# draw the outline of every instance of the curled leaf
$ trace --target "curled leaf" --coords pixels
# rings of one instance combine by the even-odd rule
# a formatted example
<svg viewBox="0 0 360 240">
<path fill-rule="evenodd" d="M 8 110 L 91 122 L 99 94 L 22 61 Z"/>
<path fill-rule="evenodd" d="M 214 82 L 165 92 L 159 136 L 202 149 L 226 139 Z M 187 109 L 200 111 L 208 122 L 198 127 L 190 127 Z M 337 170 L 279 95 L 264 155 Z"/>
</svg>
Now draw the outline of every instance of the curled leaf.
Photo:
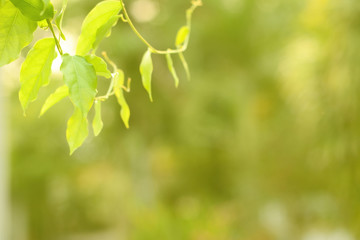
<svg viewBox="0 0 360 240">
<path fill-rule="evenodd" d="M 115 83 L 114 85 L 114 89 L 115 95 L 119 104 L 121 107 L 120 115 L 127 129 L 128 127 L 129 129 L 130 110 L 129 106 L 128 105 L 124 96 L 124 92 L 123 88 L 124 84 L 124 75 L 123 71 L 119 70 L 118 70 L 115 75 L 114 78 Z"/>
<path fill-rule="evenodd" d="M 180 52 L 179 55 L 179 57 L 186 73 L 188 81 L 189 80 L 191 79 L 191 76 L 189 68 L 186 60 L 182 52 Z"/>
<path fill-rule="evenodd" d="M 62 4 L 62 8 L 59 14 L 57 15 L 55 19 L 55 23 L 57 27 L 58 28 L 60 33 L 60 37 L 64 40 L 66 40 L 65 36 L 62 31 L 62 27 L 63 17 L 67 6 L 68 0 L 63 0 Z"/>
<path fill-rule="evenodd" d="M 148 49 L 143 56 L 140 66 L 140 71 L 142 79 L 142 82 L 145 89 L 148 92 L 150 100 L 153 101 L 151 89 L 151 81 L 153 69 L 153 65 L 152 61 L 151 54 L 150 50 Z"/>
<path fill-rule="evenodd" d="M 173 77 L 175 81 L 175 86 L 178 87 L 179 83 L 179 79 L 178 77 L 175 69 L 173 63 L 171 56 L 168 52 L 166 55 L 166 57 L 168 68 Z"/>
</svg>

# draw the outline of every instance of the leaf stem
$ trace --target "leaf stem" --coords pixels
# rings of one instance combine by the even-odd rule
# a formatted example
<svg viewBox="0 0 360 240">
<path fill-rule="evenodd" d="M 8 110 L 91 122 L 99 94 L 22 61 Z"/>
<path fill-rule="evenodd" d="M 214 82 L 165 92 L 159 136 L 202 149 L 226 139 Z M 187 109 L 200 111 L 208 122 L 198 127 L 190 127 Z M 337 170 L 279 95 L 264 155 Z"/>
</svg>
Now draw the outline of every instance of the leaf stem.
<svg viewBox="0 0 360 240">
<path fill-rule="evenodd" d="M 55 34 L 54 29 L 50 20 L 48 19 L 46 19 L 48 25 L 51 31 L 56 44 L 58 50 L 61 56 L 62 54 L 63 56 L 63 52 L 59 42 Z"/>
<path fill-rule="evenodd" d="M 118 69 L 115 63 L 108 57 L 106 52 L 102 52 L 102 54 L 105 60 L 113 67 L 114 71 L 114 73 L 112 75 L 111 81 L 108 89 L 106 94 L 103 96 L 96 97 L 96 100 L 104 101 L 108 99 L 111 96 L 115 94 L 113 90 L 115 82 L 114 79 L 115 79 L 114 74 L 118 74 L 117 71 Z"/>
<path fill-rule="evenodd" d="M 152 53 L 165 55 L 166 54 L 173 54 L 180 53 L 184 52 L 187 48 L 188 44 L 188 38 L 184 45 L 175 49 L 159 50 L 154 47 L 141 35 L 132 22 L 128 14 L 124 4 L 123 0 L 120 0 L 122 7 L 125 19 L 133 31 L 139 38 L 149 49 Z M 190 30 L 191 18 L 192 12 L 194 11 L 196 7 L 201 6 L 201 0 L 195 0 L 193 1 L 192 2 L 192 6 L 187 12 L 187 24 Z"/>
</svg>

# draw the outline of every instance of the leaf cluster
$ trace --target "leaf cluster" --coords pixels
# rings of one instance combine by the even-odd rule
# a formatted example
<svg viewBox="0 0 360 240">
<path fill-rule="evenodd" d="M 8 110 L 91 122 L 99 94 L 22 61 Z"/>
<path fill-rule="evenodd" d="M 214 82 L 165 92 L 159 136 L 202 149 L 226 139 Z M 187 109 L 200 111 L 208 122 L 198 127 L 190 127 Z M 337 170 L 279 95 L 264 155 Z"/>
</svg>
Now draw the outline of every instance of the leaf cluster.
<svg viewBox="0 0 360 240">
<path fill-rule="evenodd" d="M 38 40 L 27 54 L 20 71 L 20 79 L 21 87 L 19 93 L 19 99 L 25 114 L 29 104 L 37 98 L 40 88 L 48 85 L 51 74 L 51 67 L 55 58 L 60 54 L 62 61 L 60 69 L 63 75 L 64 84 L 47 98 L 40 112 L 40 116 L 61 100 L 68 97 L 72 102 L 74 109 L 73 114 L 68 121 L 66 135 L 71 154 L 82 145 L 88 135 L 88 114 L 93 107 L 95 112 L 92 124 L 94 135 L 97 136 L 103 128 L 103 122 L 101 116 L 101 104 L 111 96 L 115 96 L 121 108 L 120 114 L 125 126 L 129 128 L 130 109 L 123 93 L 130 91 L 130 77 L 126 82 L 124 73 L 103 51 L 102 56 L 97 55 L 97 51 L 102 40 L 111 35 L 112 28 L 121 20 L 129 25 L 137 36 L 148 48 L 142 58 L 139 69 L 141 74 L 143 86 L 148 93 L 151 101 L 153 101 L 151 86 L 153 67 L 152 54 L 159 54 L 165 56 L 169 70 L 175 81 L 175 87 L 179 86 L 179 79 L 175 70 L 172 58 L 172 54 L 178 54 L 188 76 L 190 78 L 189 69 L 183 54 L 187 47 L 190 33 L 192 12 L 202 4 L 200 0 L 193 1 L 191 6 L 186 12 L 187 24 L 179 29 L 175 42 L 175 49 L 158 50 L 148 43 L 136 29 L 129 16 L 122 0 L 107 0 L 99 2 L 88 14 L 83 22 L 76 48 L 76 55 L 65 54 L 61 47 L 61 41 L 67 41 L 62 29 L 62 24 L 65 11 L 67 7 L 67 0 L 63 0 L 62 8 L 57 14 L 50 0 L 0 0 L 0 67 L 5 65 L 17 59 L 22 49 L 32 41 L 34 32 L 38 27 L 46 31 L 50 30 L 52 37 Z M 97 86 L 99 76 L 111 80 L 106 95 L 99 96 Z M 113 68 L 112 73 L 108 68 L 108 64 Z"/>
</svg>

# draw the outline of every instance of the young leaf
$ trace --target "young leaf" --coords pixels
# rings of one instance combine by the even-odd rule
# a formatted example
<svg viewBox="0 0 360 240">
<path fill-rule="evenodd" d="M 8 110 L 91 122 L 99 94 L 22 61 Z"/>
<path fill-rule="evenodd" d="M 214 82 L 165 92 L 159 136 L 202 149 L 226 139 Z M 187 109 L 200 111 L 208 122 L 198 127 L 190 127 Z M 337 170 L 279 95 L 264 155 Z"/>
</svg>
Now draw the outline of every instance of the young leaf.
<svg viewBox="0 0 360 240">
<path fill-rule="evenodd" d="M 180 52 L 179 55 L 179 57 L 185 70 L 187 77 L 188 80 L 192 79 L 191 78 L 191 76 L 189 68 L 186 60 L 182 52 Z"/>
<path fill-rule="evenodd" d="M 65 36 L 62 31 L 62 25 L 64 13 L 66 9 L 68 1 L 69 0 L 63 0 L 62 4 L 62 8 L 60 12 L 56 17 L 55 19 L 55 23 L 59 30 L 61 38 L 64 40 L 66 40 Z"/>
<path fill-rule="evenodd" d="M 79 108 L 75 107 L 74 113 L 68 121 L 67 125 L 66 136 L 70 150 L 70 155 L 79 147 L 80 147 L 88 135 L 88 121 L 86 117 Z"/>
<path fill-rule="evenodd" d="M 170 54 L 168 53 L 167 52 L 166 57 L 168 68 L 173 77 L 175 81 L 175 86 L 178 87 L 179 83 L 179 79 L 176 72 L 175 68 L 174 68 L 172 59 Z"/>
<path fill-rule="evenodd" d="M 92 64 L 95 69 L 97 75 L 102 76 L 106 78 L 111 78 L 111 72 L 108 70 L 106 62 L 101 58 L 95 55 L 86 55 L 85 58 L 90 64 Z"/>
<path fill-rule="evenodd" d="M 6 1 L 0 8 L 0 67 L 9 63 L 18 58 L 21 50 L 23 48 L 31 42 L 33 37 L 33 33 L 37 26 L 36 22 L 30 20 L 21 14 L 19 10 L 9 1 Z"/>
<path fill-rule="evenodd" d="M 125 99 L 123 92 L 124 79 L 124 75 L 123 71 L 119 70 L 116 73 L 114 81 L 115 81 L 114 88 L 115 95 L 119 104 L 121 107 L 120 115 L 127 129 L 128 127 L 129 129 L 130 110 L 128 105 Z"/>
<path fill-rule="evenodd" d="M 176 41 L 175 40 L 175 45 L 178 47 L 182 45 L 185 41 L 187 38 L 189 34 L 190 30 L 188 26 L 184 26 L 180 28 L 177 34 Z"/>
<path fill-rule="evenodd" d="M 39 27 L 44 30 L 48 29 L 49 27 L 47 22 L 46 19 L 42 20 L 37 22 L 38 27 Z"/>
<path fill-rule="evenodd" d="M 151 80 L 153 69 L 153 65 L 152 61 L 151 54 L 150 50 L 148 49 L 143 56 L 140 66 L 140 71 L 142 79 L 142 82 L 144 87 L 148 93 L 151 101 L 153 101 L 151 89 Z"/>
<path fill-rule="evenodd" d="M 21 12 L 24 15 L 34 21 L 39 21 L 45 19 L 49 19 L 53 18 L 54 14 L 54 8 L 52 4 L 48 1 L 44 0 L 10 0 Z"/>
<path fill-rule="evenodd" d="M 93 66 L 87 62 L 85 58 L 80 56 L 71 56 L 65 53 L 62 57 L 63 61 L 60 69 L 64 76 L 64 80 L 69 89 L 70 98 L 75 106 L 82 112 L 85 117 L 89 111 L 93 103 L 96 94 L 97 80 L 96 73 Z"/>
<path fill-rule="evenodd" d="M 98 136 L 101 131 L 103 127 L 103 122 L 101 116 L 101 101 L 95 101 L 94 107 L 95 109 L 95 113 L 92 125 L 95 137 L 96 136 Z"/>
<path fill-rule="evenodd" d="M 55 42 L 53 38 L 46 38 L 38 41 L 29 52 L 25 60 L 22 65 L 20 72 L 20 79 L 21 87 L 19 93 L 19 99 L 21 103 L 24 112 L 25 112 L 30 102 L 34 101 L 37 97 L 40 87 L 48 84 L 51 71 L 51 66 L 53 61 L 56 57 L 55 46 Z"/>
<path fill-rule="evenodd" d="M 62 86 L 56 89 L 56 91 L 49 96 L 46 100 L 41 110 L 40 115 L 41 116 L 49 109 L 54 105 L 69 95 L 69 91 L 67 86 L 65 85 Z"/>
<path fill-rule="evenodd" d="M 115 16 L 118 14 L 122 7 L 120 1 L 110 0 L 106 0 L 108 1 L 103 1 L 96 5 L 90 12 L 86 17 L 82 25 L 81 33 L 78 42 L 76 52 L 77 55 L 85 55 L 92 49 L 94 44 L 97 40 L 97 34 L 98 30 L 108 23 Z"/>
</svg>

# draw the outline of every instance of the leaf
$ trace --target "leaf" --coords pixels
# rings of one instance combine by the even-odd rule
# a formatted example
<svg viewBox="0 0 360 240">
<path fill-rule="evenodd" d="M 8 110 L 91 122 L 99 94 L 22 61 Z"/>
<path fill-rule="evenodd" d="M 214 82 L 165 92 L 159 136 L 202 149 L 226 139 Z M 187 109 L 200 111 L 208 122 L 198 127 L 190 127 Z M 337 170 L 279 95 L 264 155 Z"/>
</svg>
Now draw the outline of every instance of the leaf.
<svg viewBox="0 0 360 240">
<path fill-rule="evenodd" d="M 153 101 L 151 89 L 151 80 L 153 69 L 153 65 L 152 61 L 151 54 L 150 50 L 148 49 L 143 56 L 140 66 L 140 71 L 142 79 L 142 82 L 145 89 L 148 93 L 151 101 Z"/>
<path fill-rule="evenodd" d="M 30 20 L 21 14 L 19 10 L 9 1 L 6 1 L 0 8 L 0 67 L 9 63 L 18 58 L 21 50 L 31 42 L 33 37 L 33 33 L 37 26 L 36 22 Z"/>
<path fill-rule="evenodd" d="M 0 7 L 5 4 L 6 0 L 0 0 Z"/>
<path fill-rule="evenodd" d="M 95 55 L 86 55 L 85 58 L 86 59 L 88 63 L 92 64 L 95 70 L 97 75 L 102 76 L 106 78 L 111 78 L 111 72 L 108 70 L 106 62 L 101 58 Z"/>
<path fill-rule="evenodd" d="M 46 19 L 42 20 L 37 22 L 38 27 L 39 27 L 44 30 L 48 29 L 49 27 L 47 22 Z"/>
<path fill-rule="evenodd" d="M 115 75 L 114 77 L 115 79 L 114 80 L 115 84 L 114 85 L 114 89 L 115 95 L 119 104 L 121 107 L 120 115 L 127 129 L 128 127 L 129 129 L 130 110 L 128 105 L 125 99 L 123 92 L 124 79 L 124 75 L 123 71 L 119 70 L 118 70 Z"/>
<path fill-rule="evenodd" d="M 122 7 L 120 1 L 109 0 L 107 1 L 103 1 L 96 5 L 90 12 L 86 17 L 82 25 L 81 33 L 78 42 L 76 52 L 77 55 L 86 55 L 93 47 L 95 42 L 99 42 L 97 34 L 98 30 L 109 23 L 109 21 L 113 21 L 114 17 L 118 14 Z"/>
<path fill-rule="evenodd" d="M 62 31 L 62 25 L 64 13 L 66 9 L 68 1 L 69 0 L 63 0 L 62 4 L 62 8 L 60 12 L 56 17 L 55 19 L 55 23 L 59 30 L 61 38 L 64 40 L 66 40 L 65 36 Z"/>
<path fill-rule="evenodd" d="M 75 106 L 80 109 L 84 116 L 86 116 L 90 109 L 93 103 L 96 94 L 97 80 L 96 73 L 93 66 L 87 62 L 85 58 L 80 56 L 71 56 L 65 53 L 62 57 L 63 61 L 60 69 L 64 75 L 64 79 L 65 83 L 69 88 L 69 94 L 70 98 Z"/>
<path fill-rule="evenodd" d="M 166 57 L 168 68 L 173 77 L 175 81 L 175 86 L 178 87 L 179 83 L 179 79 L 178 77 L 175 69 L 173 63 L 171 56 L 168 52 L 166 55 Z"/>
<path fill-rule="evenodd" d="M 182 52 L 180 52 L 179 55 L 179 57 L 181 61 L 187 76 L 187 79 L 190 80 L 191 78 L 191 76 L 189 68 L 186 60 Z"/>
<path fill-rule="evenodd" d="M 70 155 L 72 155 L 75 150 L 82 145 L 82 144 L 87 137 L 88 135 L 88 122 L 87 118 L 83 115 L 81 110 L 79 108 L 75 107 L 74 113 L 68 121 L 67 125 L 66 136 L 67 140 L 70 150 Z"/>
<path fill-rule="evenodd" d="M 93 44 L 92 49 L 97 49 L 97 48 L 102 40 L 105 38 L 109 37 L 111 34 L 111 29 L 116 25 L 119 18 L 120 17 L 116 15 L 111 17 L 108 22 L 98 29 L 96 33 L 96 39 Z"/>
<path fill-rule="evenodd" d="M 19 93 L 19 99 L 21 103 L 24 112 L 25 112 L 30 102 L 34 101 L 37 97 L 40 88 L 48 84 L 51 71 L 51 66 L 53 61 L 56 57 L 55 47 L 55 43 L 54 39 L 50 38 L 46 38 L 38 41 L 29 52 L 25 60 L 22 65 L 20 72 L 20 79 L 21 87 Z"/>
<path fill-rule="evenodd" d="M 95 113 L 92 125 L 95 137 L 96 136 L 98 136 L 101 131 L 103 127 L 103 122 L 101 116 L 101 101 L 95 101 L 94 107 L 95 109 Z"/>
<path fill-rule="evenodd" d="M 46 100 L 41 110 L 40 115 L 41 116 L 49 109 L 54 105 L 69 95 L 69 91 L 67 86 L 65 85 L 62 86 L 56 89 L 56 91 L 49 96 Z"/>
<path fill-rule="evenodd" d="M 178 47 L 182 45 L 185 41 L 187 38 L 189 34 L 190 30 L 188 26 L 184 26 L 180 28 L 177 34 L 176 41 L 175 40 L 175 45 Z"/>
<path fill-rule="evenodd" d="M 21 12 L 23 15 L 29 18 L 34 21 L 39 21 L 45 19 L 52 19 L 54 15 L 54 8 L 52 4 L 48 1 L 44 0 L 10 0 Z"/>
</svg>

